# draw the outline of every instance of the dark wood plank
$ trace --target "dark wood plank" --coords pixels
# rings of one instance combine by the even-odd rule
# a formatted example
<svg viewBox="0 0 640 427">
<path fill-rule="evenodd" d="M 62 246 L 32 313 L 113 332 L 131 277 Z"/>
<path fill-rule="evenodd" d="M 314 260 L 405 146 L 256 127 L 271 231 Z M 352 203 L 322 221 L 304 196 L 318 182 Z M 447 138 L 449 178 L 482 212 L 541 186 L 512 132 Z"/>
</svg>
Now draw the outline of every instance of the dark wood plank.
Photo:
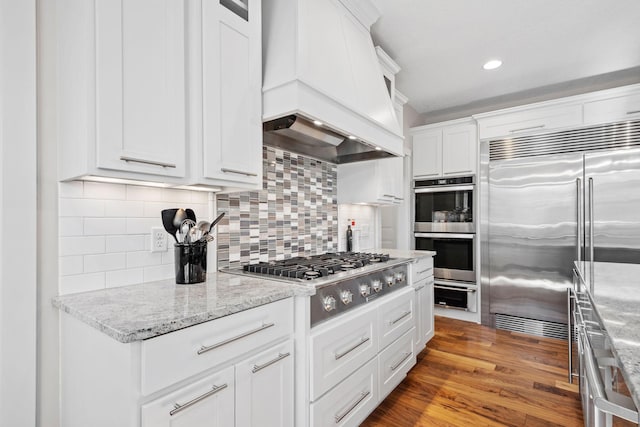
<svg viewBox="0 0 640 427">
<path fill-rule="evenodd" d="M 579 427 L 583 425 L 581 406 L 577 386 L 566 382 L 566 342 L 493 329 L 472 323 L 436 317 L 436 335 L 418 356 L 418 362 L 405 379 L 365 421 L 362 427 L 473 426 L 548 426 Z"/>
</svg>

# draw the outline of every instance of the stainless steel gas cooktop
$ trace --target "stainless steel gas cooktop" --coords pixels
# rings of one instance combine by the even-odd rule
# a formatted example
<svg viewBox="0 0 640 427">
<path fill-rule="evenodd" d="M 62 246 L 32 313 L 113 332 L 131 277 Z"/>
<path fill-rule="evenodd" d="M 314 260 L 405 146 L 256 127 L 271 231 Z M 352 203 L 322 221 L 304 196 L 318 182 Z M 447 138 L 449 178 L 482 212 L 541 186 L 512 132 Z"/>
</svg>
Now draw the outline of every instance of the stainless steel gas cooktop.
<svg viewBox="0 0 640 427">
<path fill-rule="evenodd" d="M 291 258 L 286 260 L 248 264 L 236 269 L 222 269 L 223 272 L 263 277 L 267 279 L 315 287 L 317 293 L 311 297 L 311 326 L 322 321 L 366 303 L 395 290 L 407 285 L 407 259 L 391 259 L 388 254 L 339 252 L 312 256 Z"/>
</svg>

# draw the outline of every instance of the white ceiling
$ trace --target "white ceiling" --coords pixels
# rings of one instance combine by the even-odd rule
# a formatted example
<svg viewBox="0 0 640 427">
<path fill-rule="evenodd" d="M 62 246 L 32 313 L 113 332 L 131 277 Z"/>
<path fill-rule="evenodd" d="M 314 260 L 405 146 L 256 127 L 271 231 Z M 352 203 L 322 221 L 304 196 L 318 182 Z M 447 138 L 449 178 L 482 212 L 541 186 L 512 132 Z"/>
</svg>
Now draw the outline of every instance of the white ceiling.
<svg viewBox="0 0 640 427">
<path fill-rule="evenodd" d="M 409 104 L 430 122 L 523 103 L 640 81 L 640 0 L 372 0 L 381 13 L 381 17 L 372 27 L 372 38 L 402 67 L 396 78 L 396 87 L 409 98 Z M 503 60 L 503 66 L 493 71 L 484 71 L 481 66 L 492 57 Z"/>
</svg>

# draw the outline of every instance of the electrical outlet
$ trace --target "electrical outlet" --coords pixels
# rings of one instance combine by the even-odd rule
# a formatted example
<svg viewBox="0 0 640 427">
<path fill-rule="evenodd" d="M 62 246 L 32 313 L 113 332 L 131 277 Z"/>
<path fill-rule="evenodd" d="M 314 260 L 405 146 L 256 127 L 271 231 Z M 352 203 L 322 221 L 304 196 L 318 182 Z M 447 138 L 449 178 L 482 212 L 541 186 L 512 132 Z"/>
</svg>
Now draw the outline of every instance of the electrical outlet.
<svg viewBox="0 0 640 427">
<path fill-rule="evenodd" d="M 167 234 L 163 228 L 159 227 L 151 227 L 151 252 L 162 252 L 167 250 Z"/>
</svg>

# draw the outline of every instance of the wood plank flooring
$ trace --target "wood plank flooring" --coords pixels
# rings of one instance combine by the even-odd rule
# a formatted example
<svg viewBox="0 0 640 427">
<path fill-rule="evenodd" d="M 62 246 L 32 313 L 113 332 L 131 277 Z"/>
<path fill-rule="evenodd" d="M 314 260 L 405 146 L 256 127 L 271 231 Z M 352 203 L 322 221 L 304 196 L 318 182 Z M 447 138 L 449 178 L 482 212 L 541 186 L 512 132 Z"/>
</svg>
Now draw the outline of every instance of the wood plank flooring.
<svg viewBox="0 0 640 427">
<path fill-rule="evenodd" d="M 494 329 L 472 323 L 436 317 L 436 335 L 418 356 L 418 362 L 405 379 L 367 419 L 361 426 L 366 427 L 392 426 L 397 427 L 440 426 L 503 426 L 532 427 L 547 426 L 578 427 L 583 425 L 581 405 L 577 385 L 567 383 L 567 367 L 566 344 L 562 340 L 549 339 Z"/>
</svg>

